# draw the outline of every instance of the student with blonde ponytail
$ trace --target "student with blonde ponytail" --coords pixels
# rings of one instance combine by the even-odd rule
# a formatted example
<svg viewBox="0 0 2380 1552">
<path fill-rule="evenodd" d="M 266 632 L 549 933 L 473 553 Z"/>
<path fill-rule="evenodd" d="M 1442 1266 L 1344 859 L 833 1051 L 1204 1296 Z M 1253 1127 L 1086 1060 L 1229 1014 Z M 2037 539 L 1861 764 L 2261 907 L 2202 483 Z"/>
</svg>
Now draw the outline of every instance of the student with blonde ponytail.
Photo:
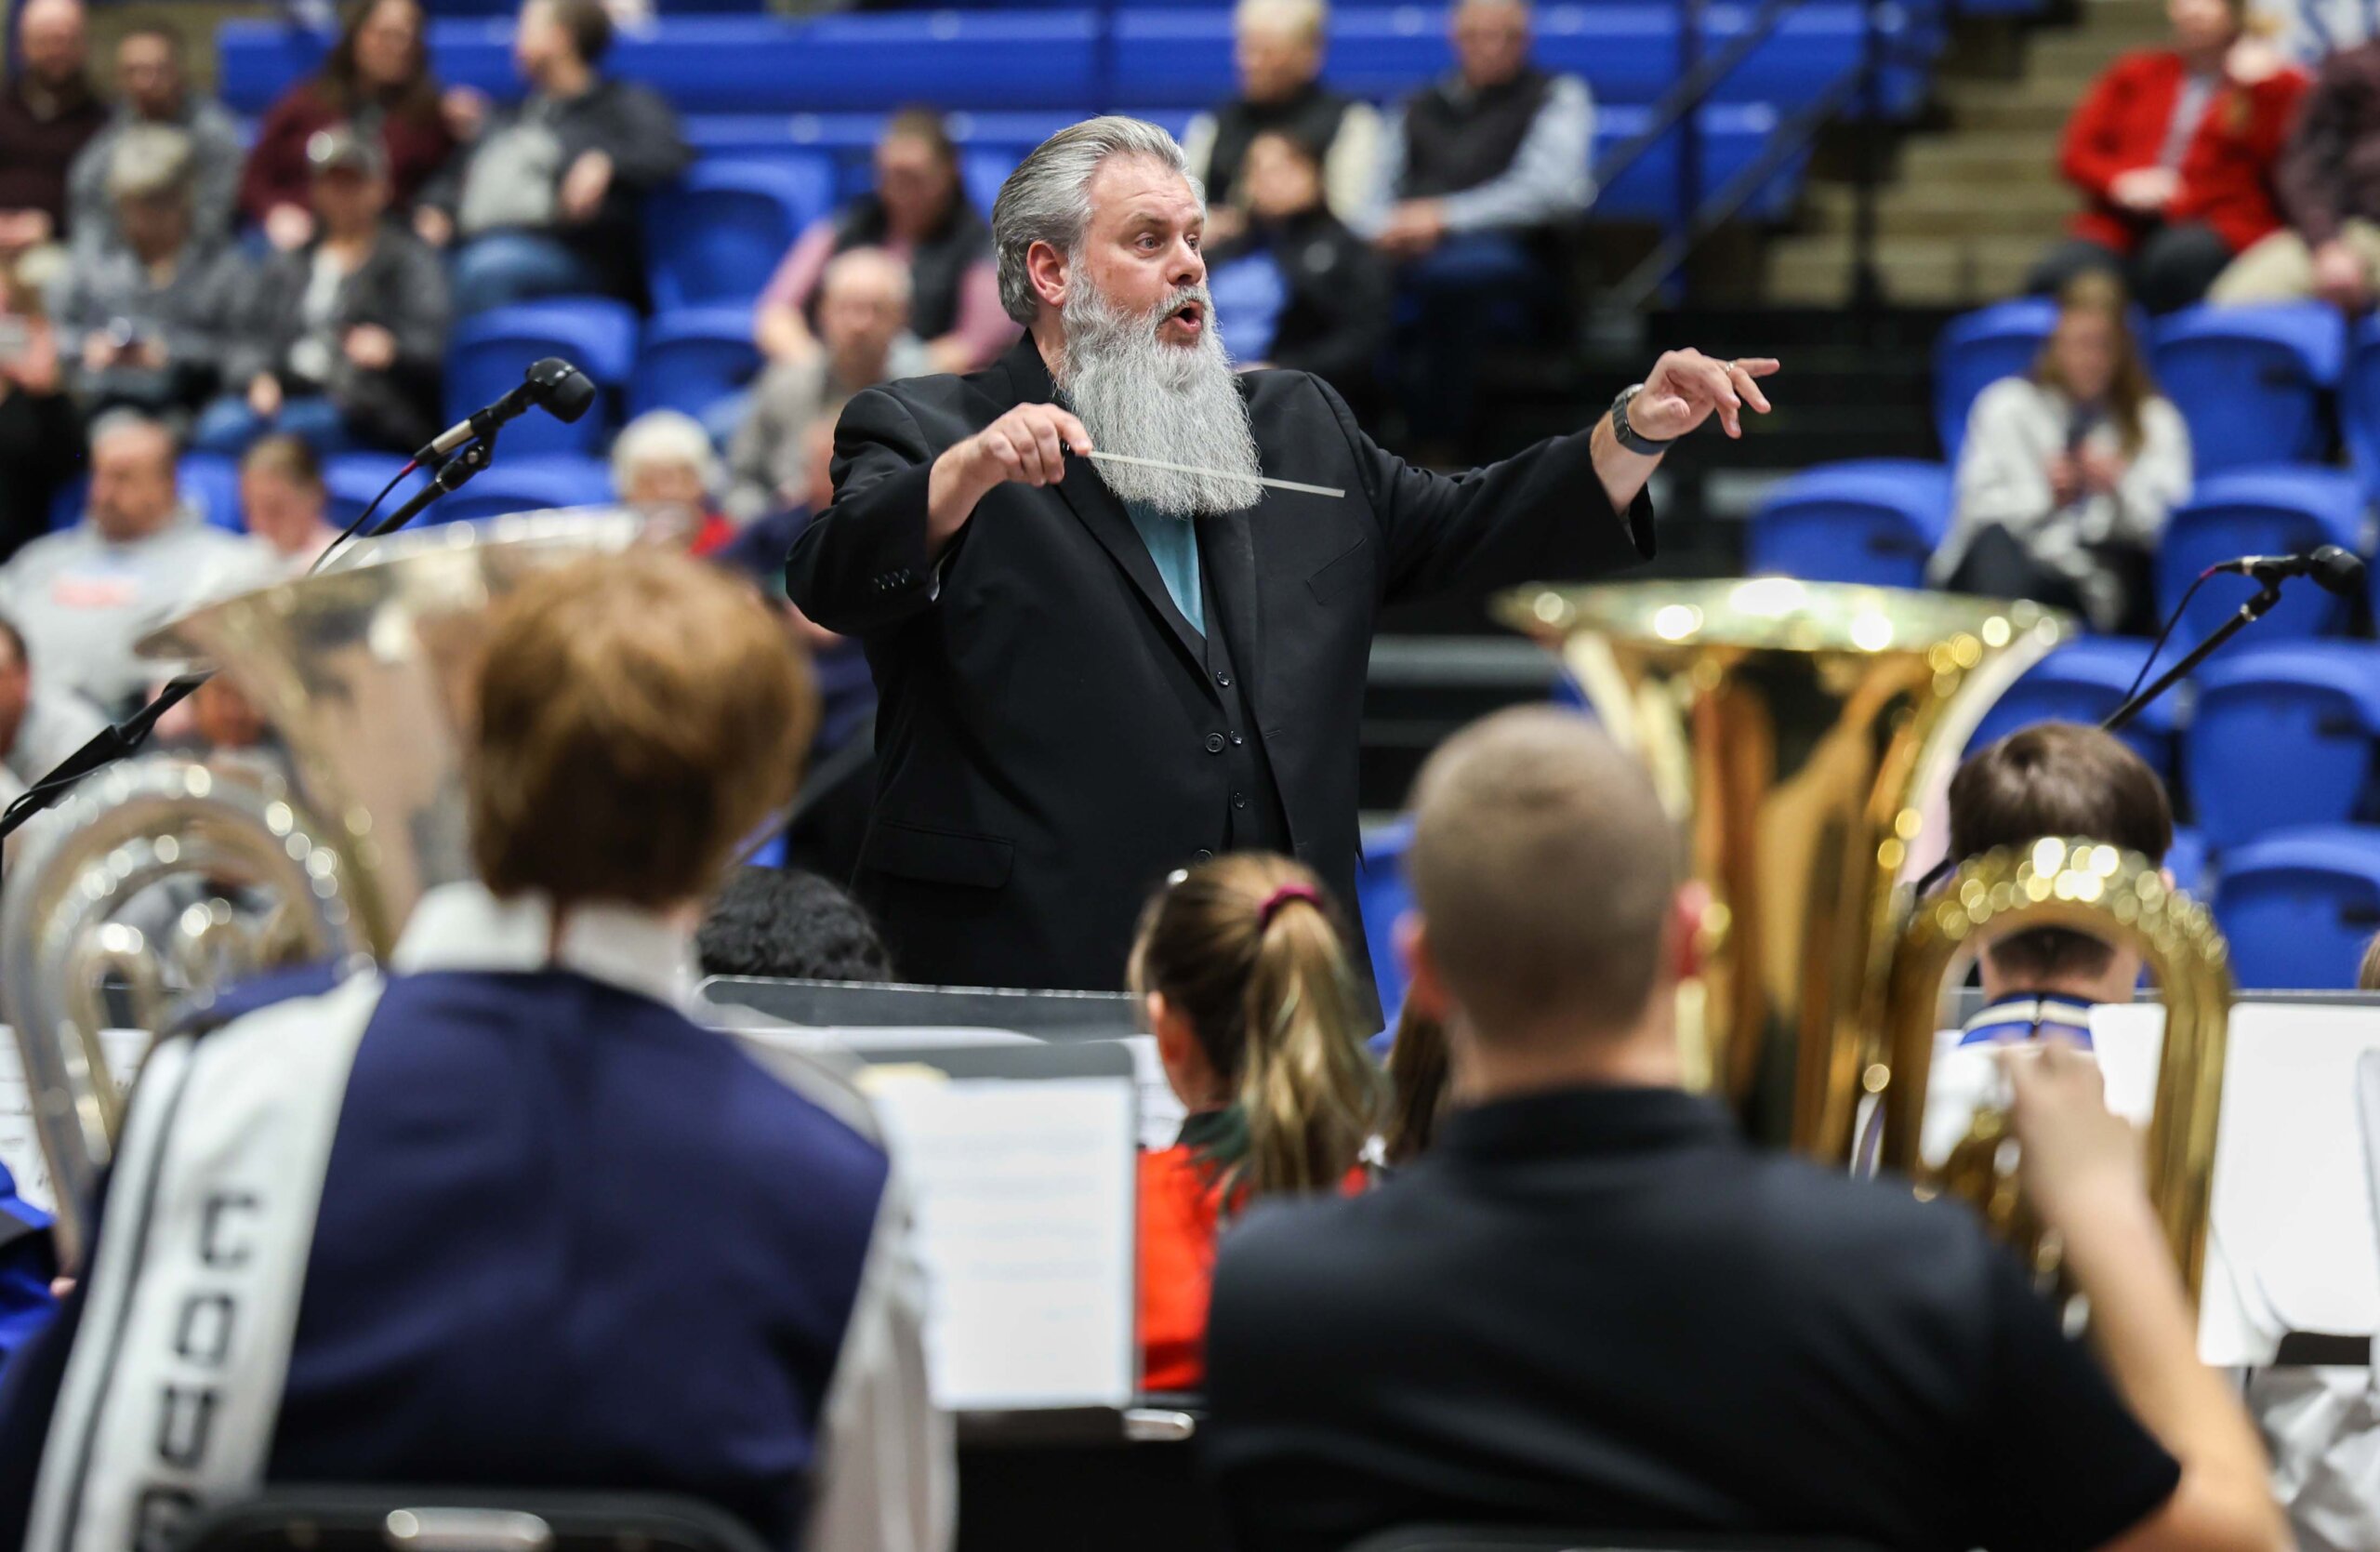
<svg viewBox="0 0 2380 1552">
<path fill-rule="evenodd" d="M 1311 870 L 1281 856 L 1250 852 L 1215 859 L 1175 878 L 1145 909 L 1130 963 L 1131 988 L 1143 1001 L 1170 1085 L 1189 1112 L 1175 1147 L 1143 1156 L 1140 1179 L 1141 1293 L 1144 1388 L 1185 1390 L 1202 1383 L 1204 1335 L 1216 1235 L 1221 1223 L 1263 1196 L 1360 1189 L 1361 1158 L 1376 1126 L 1381 1080 L 1362 1043 L 1368 1032 L 1342 917 Z"/>
</svg>

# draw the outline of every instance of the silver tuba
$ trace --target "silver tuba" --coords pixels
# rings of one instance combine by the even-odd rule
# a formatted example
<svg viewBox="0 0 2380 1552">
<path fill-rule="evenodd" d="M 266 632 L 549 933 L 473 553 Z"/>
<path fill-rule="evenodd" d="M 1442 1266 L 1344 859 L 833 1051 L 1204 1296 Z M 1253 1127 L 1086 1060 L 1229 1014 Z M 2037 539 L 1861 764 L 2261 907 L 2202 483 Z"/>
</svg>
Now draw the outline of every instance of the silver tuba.
<svg viewBox="0 0 2380 1552">
<path fill-rule="evenodd" d="M 25 830 L 0 898 L 0 995 L 22 1060 L 34 1126 L 51 1175 L 64 1260 L 79 1254 L 82 1213 L 111 1154 L 122 1107 L 100 1030 L 126 1022 L 154 1035 L 174 1002 L 204 1004 L 221 985 L 271 964 L 385 957 L 424 891 L 470 875 L 460 775 L 465 699 L 492 603 L 531 573 L 589 553 L 681 538 L 679 526 L 602 510 L 527 514 L 435 527 L 357 545 L 321 573 L 216 602 L 176 621 L 141 643 L 144 656 L 212 664 L 275 729 L 287 754 L 287 776 L 244 762 L 156 755 L 95 775 Z"/>
</svg>

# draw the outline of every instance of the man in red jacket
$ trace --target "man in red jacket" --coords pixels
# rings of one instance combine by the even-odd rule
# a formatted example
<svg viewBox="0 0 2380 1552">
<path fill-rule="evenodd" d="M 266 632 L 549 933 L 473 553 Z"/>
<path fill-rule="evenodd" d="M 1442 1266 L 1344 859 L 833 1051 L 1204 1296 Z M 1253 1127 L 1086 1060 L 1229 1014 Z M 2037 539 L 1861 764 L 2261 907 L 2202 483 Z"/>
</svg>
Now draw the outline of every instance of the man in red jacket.
<svg viewBox="0 0 2380 1552">
<path fill-rule="evenodd" d="M 2028 284 L 2037 293 L 2054 293 L 2079 272 L 2100 267 L 2123 272 L 2135 297 L 2154 313 L 2197 303 L 2232 258 L 2281 227 L 2271 178 L 2308 78 L 2268 46 L 2242 35 L 2244 0 L 2167 0 L 2173 46 L 2122 56 L 2098 80 L 2069 120 L 2061 157 L 2061 172 L 2087 197 L 2068 238 L 2043 257 Z"/>
</svg>

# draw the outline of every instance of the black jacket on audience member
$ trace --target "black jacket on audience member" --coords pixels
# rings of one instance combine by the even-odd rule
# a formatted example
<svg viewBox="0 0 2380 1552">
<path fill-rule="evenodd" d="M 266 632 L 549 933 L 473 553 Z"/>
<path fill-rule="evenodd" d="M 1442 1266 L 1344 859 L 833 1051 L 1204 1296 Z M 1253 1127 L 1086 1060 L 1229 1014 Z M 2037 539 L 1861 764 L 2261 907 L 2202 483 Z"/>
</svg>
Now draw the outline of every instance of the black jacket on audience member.
<svg viewBox="0 0 2380 1552">
<path fill-rule="evenodd" d="M 1495 1101 L 1449 1115 L 1431 1153 L 1363 1197 L 1259 1205 L 1222 1241 L 1208 1339 L 1210 1419 L 1200 1432 L 1238 1552 L 1337 1552 L 1367 1533 L 1402 1523 L 1504 1522 L 1588 1530 L 1843 1537 L 1900 1552 L 2083 1552 L 2129 1531 L 2172 1496 L 2180 1468 L 2127 1411 L 2090 1352 L 2062 1336 L 2055 1311 L 1967 1210 L 1749 1147 L 1716 1106 L 1673 1089 L 1578 1088 Z"/>
<path fill-rule="evenodd" d="M 438 255 L 410 232 L 391 221 L 382 227 L 369 258 L 340 285 L 327 332 L 332 345 L 324 362 L 303 361 L 292 353 L 307 333 L 303 305 L 320 243 L 271 258 L 258 275 L 241 327 L 230 347 L 225 374 L 226 391 L 242 394 L 259 373 L 273 373 L 288 395 L 326 392 L 358 439 L 393 449 L 410 449 L 429 440 L 440 429 L 441 384 L 450 311 L 445 268 Z M 359 367 L 337 346 L 350 330 L 368 324 L 387 328 L 396 340 L 396 359 L 386 370 Z M 326 366 L 326 377 L 311 378 L 302 369 L 310 365 Z"/>
<path fill-rule="evenodd" d="M 1280 222 L 1252 221 L 1246 234 L 1208 256 L 1210 270 L 1252 252 L 1270 252 L 1286 285 L 1287 297 L 1266 360 L 1269 365 L 1319 376 L 1360 410 L 1378 393 L 1378 372 L 1390 324 L 1393 278 L 1386 260 L 1321 206 Z"/>
<path fill-rule="evenodd" d="M 1405 165 L 1400 186 L 1393 192 L 1400 199 L 1436 197 L 1465 191 L 1488 182 L 1509 171 L 1553 88 L 1554 77 L 1532 64 L 1509 80 L 1483 89 L 1470 87 L 1457 77 L 1434 84 L 1412 95 L 1404 105 Z"/>
<path fill-rule="evenodd" d="M 1344 499 L 1270 490 L 1250 510 L 1199 521 L 1207 624 L 1220 641 L 1205 642 L 1181 618 L 1132 521 L 1088 463 L 1075 462 L 1056 487 L 997 486 L 940 558 L 927 551 L 926 494 L 932 459 L 1019 404 L 1053 400 L 1051 380 L 1030 334 L 983 373 L 898 380 L 853 398 L 836 431 L 836 501 L 793 545 L 787 593 L 820 626 L 862 638 L 879 691 L 878 796 L 855 884 L 906 976 L 932 983 L 1117 989 L 1142 901 L 1166 873 L 1235 843 L 1283 845 L 1353 904 L 1356 869 L 1358 727 L 1371 635 L 1382 605 L 1410 598 L 1606 572 L 1652 553 L 1650 502 L 1617 515 L 1593 471 L 1587 433 L 1547 440 L 1501 463 L 1455 478 L 1416 470 L 1370 443 L 1329 388 L 1302 372 L 1262 371 L 1240 376 L 1265 473 L 1345 491 Z"/>
<path fill-rule="evenodd" d="M 1260 133 L 1286 132 L 1311 148 L 1317 158 L 1328 157 L 1354 99 L 1325 87 L 1318 82 L 1309 82 L 1283 100 L 1260 102 L 1243 97 L 1231 99 L 1214 110 L 1215 132 L 1205 179 L 1207 197 L 1212 206 L 1234 205 L 1237 179 L 1249 145 Z"/>
</svg>

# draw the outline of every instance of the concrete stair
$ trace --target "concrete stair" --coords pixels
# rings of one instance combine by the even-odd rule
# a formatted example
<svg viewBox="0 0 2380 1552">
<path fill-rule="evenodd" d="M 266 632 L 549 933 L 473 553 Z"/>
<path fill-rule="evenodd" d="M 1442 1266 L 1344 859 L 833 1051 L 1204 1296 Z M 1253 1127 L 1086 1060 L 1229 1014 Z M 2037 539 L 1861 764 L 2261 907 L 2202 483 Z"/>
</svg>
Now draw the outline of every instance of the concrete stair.
<svg viewBox="0 0 2380 1552">
<path fill-rule="evenodd" d="M 1887 300 L 1897 304 L 1963 307 L 2003 298 L 2016 289 L 2041 251 L 2058 237 L 2077 201 L 2056 169 L 2059 139 L 2074 104 L 2118 53 L 2158 44 L 2167 33 L 2162 5 L 2155 0 L 2082 0 L 2081 24 L 2068 31 L 2035 31 L 2023 43 L 2020 66 L 2011 74 L 1990 49 L 1955 46 L 1945 61 L 1936 94 L 1942 122 L 1906 138 L 1888 182 L 1879 192 L 1877 261 Z M 1847 300 L 1855 202 L 1850 183 L 1822 175 L 1812 178 L 1797 231 L 1768 244 L 1763 299 L 1774 306 L 1836 305 Z"/>
</svg>

